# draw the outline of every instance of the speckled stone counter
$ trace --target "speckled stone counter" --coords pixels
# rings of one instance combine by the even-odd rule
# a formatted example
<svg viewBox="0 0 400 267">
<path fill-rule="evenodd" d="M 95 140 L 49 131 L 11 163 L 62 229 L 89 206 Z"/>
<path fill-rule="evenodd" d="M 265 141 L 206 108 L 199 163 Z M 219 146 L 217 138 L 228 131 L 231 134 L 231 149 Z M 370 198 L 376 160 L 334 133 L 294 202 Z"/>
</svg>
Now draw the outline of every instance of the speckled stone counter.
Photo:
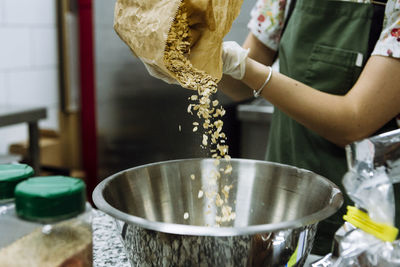
<svg viewBox="0 0 400 267">
<path fill-rule="evenodd" d="M 131 267 L 128 259 L 126 255 L 125 249 L 120 239 L 116 225 L 114 219 L 108 215 L 98 210 L 94 210 L 93 225 L 93 256 L 94 258 L 93 267 Z M 320 258 L 320 256 L 310 255 L 307 260 L 304 266 L 307 267 L 311 266 L 310 264 Z"/>
<path fill-rule="evenodd" d="M 94 210 L 93 225 L 92 223 L 93 231 L 93 267 L 112 267 L 116 266 L 121 267 L 130 267 L 130 264 L 126 254 L 125 250 L 118 234 L 117 228 L 114 219 L 108 215 L 98 210 Z"/>
</svg>

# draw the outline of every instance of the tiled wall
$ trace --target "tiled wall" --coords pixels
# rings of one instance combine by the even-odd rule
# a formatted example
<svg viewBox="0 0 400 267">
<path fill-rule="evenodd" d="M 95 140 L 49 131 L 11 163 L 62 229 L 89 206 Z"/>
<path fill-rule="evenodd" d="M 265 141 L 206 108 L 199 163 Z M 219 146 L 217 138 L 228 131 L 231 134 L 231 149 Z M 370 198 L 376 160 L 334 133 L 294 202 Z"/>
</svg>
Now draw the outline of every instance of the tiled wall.
<svg viewBox="0 0 400 267">
<path fill-rule="evenodd" d="M 56 10 L 56 0 L 0 0 L 0 105 L 8 104 L 17 105 L 31 105 L 47 107 L 48 118 L 40 122 L 41 128 L 58 129 L 57 113 L 58 105 L 58 70 L 57 47 Z M 0 154 L 5 154 L 10 143 L 27 139 L 27 126 L 21 125 L 8 127 L 0 128 Z"/>
</svg>

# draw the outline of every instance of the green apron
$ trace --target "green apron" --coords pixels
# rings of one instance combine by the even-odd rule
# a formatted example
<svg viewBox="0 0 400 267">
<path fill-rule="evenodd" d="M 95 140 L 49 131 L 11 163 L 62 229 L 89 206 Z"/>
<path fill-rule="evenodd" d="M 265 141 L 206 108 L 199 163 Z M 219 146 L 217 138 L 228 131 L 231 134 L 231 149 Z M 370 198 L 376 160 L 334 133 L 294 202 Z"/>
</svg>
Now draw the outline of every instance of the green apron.
<svg viewBox="0 0 400 267">
<path fill-rule="evenodd" d="M 370 54 L 369 44 L 371 25 L 374 15 L 374 7 L 370 4 L 363 4 L 351 2 L 324 0 L 298 0 L 281 39 L 279 50 L 280 73 L 302 82 L 318 90 L 337 95 L 344 95 L 353 86 L 360 74 Z M 276 108 L 272 120 L 266 159 L 272 161 L 307 169 L 328 178 L 344 191 L 341 180 L 347 169 L 345 150 L 328 141 L 295 121 Z M 320 223 L 314 246 L 313 253 L 323 255 L 330 252 L 334 233 L 344 223 L 342 218 L 346 205 L 354 205 L 345 195 L 345 202 L 341 210 L 331 217 Z"/>
</svg>

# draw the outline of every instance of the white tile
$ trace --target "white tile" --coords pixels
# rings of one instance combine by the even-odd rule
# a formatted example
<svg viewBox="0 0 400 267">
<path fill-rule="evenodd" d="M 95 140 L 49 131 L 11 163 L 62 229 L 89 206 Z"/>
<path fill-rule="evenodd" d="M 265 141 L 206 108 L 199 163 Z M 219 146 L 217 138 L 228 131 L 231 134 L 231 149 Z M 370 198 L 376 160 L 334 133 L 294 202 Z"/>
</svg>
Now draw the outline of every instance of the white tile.
<svg viewBox="0 0 400 267">
<path fill-rule="evenodd" d="M 25 28 L 0 28 L 0 66 L 0 70 L 12 69 L 19 67 L 28 67 L 31 61 L 30 56 L 31 52 L 30 43 L 29 29 Z"/>
<path fill-rule="evenodd" d="M 0 154 L 8 154 L 9 149 L 9 145 L 13 143 L 18 142 L 24 141 L 28 139 L 28 130 L 26 124 L 18 124 L 20 125 L 16 125 L 5 127 L 1 127 L 0 130 Z"/>
<path fill-rule="evenodd" d="M 2 104 L 6 104 L 7 102 L 7 91 L 6 82 L 6 78 L 4 73 L 0 73 L 0 105 Z"/>
<path fill-rule="evenodd" d="M 42 70 L 38 70 L 14 72 L 8 74 L 8 98 L 10 104 L 37 105 L 44 106 L 51 106 L 58 103 L 58 76 L 57 69 Z"/>
<path fill-rule="evenodd" d="M 48 28 L 35 28 L 31 29 L 32 47 L 32 62 L 33 66 L 56 66 L 58 61 L 57 48 L 57 33 L 55 27 L 50 27 Z"/>
<path fill-rule="evenodd" d="M 0 25 L 3 24 L 4 20 L 5 9 L 4 6 L 4 1 L 2 0 L 0 0 Z"/>
<path fill-rule="evenodd" d="M 56 25 L 56 0 L 4 0 L 5 16 L 5 24 L 29 24 L 33 25 L 37 24 Z"/>
<path fill-rule="evenodd" d="M 39 121 L 39 125 L 41 129 L 49 129 L 58 130 L 59 128 L 58 118 L 59 114 L 59 110 L 58 105 L 54 105 L 47 107 L 47 118 Z"/>
</svg>

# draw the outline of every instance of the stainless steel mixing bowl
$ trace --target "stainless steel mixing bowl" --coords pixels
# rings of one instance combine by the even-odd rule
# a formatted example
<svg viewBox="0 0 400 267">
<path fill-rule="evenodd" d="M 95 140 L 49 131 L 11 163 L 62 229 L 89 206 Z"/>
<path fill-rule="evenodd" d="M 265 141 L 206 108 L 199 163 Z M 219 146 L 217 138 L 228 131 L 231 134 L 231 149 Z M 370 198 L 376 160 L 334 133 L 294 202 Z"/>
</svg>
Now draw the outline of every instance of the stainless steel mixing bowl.
<svg viewBox="0 0 400 267">
<path fill-rule="evenodd" d="M 232 159 L 229 163 L 222 161 L 217 167 L 214 159 L 187 159 L 154 163 L 129 169 L 115 174 L 98 184 L 93 193 L 93 201 L 99 209 L 112 216 L 122 223 L 121 234 L 132 265 L 137 266 L 302 266 L 311 250 L 318 222 L 328 217 L 337 211 L 343 203 L 343 197 L 338 187 L 325 178 L 309 171 L 285 165 L 263 161 L 240 159 Z M 220 224 L 215 222 L 221 217 L 221 204 L 216 202 L 216 192 L 225 200 L 223 187 L 232 185 L 224 205 L 231 208 L 236 215 L 235 219 Z M 233 170 L 231 174 L 224 174 L 218 179 L 211 178 L 224 167 L 231 163 Z M 206 193 L 199 199 L 199 190 Z"/>
</svg>

